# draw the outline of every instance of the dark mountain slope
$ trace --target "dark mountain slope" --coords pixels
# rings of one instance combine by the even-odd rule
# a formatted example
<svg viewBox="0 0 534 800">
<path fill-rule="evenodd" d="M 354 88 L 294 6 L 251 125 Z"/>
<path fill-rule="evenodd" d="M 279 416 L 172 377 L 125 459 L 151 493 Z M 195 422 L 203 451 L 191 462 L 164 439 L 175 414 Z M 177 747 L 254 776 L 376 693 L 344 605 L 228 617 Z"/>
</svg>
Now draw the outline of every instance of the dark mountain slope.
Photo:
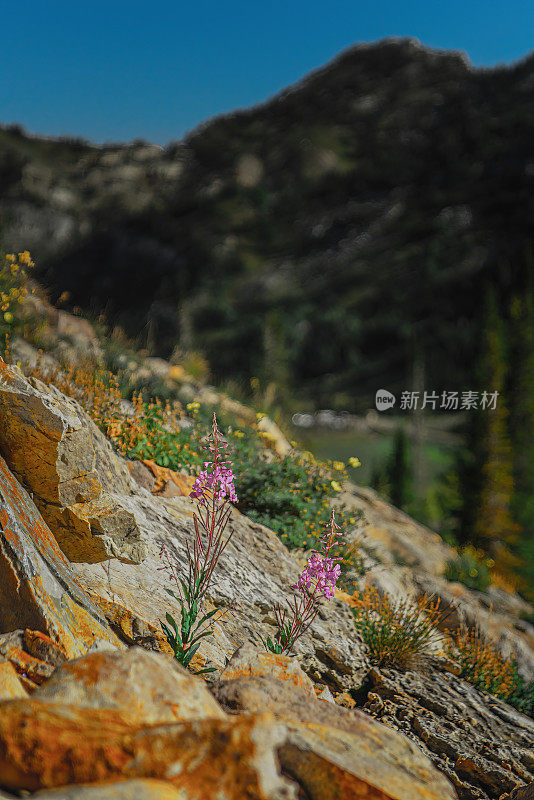
<svg viewBox="0 0 534 800">
<path fill-rule="evenodd" d="M 534 57 L 509 68 L 474 71 L 460 54 L 430 51 L 409 40 L 389 40 L 371 46 L 355 47 L 266 104 L 205 123 L 185 140 L 162 149 L 141 144 L 92 148 L 82 143 L 43 141 L 6 128 L 0 132 L 0 175 L 6 244 L 31 248 L 41 267 L 42 279 L 56 295 L 68 290 L 72 304 L 109 315 L 165 356 L 175 344 L 205 349 L 217 377 L 275 379 L 322 404 L 363 407 L 380 385 L 394 390 L 409 389 L 414 358 L 424 359 L 428 388 L 470 389 L 481 295 L 487 283 L 497 286 L 504 310 L 513 294 L 523 290 L 534 262 Z"/>
</svg>

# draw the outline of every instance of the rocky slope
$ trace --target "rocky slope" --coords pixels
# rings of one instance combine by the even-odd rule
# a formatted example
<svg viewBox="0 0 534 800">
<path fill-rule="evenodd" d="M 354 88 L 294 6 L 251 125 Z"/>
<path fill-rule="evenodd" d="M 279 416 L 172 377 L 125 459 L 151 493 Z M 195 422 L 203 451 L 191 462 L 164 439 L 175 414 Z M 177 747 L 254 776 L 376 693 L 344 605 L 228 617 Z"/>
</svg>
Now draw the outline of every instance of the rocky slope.
<svg viewBox="0 0 534 800">
<path fill-rule="evenodd" d="M 166 593 L 159 552 L 163 542 L 183 567 L 186 541 L 192 536 L 192 508 L 186 476 L 169 477 L 163 494 L 148 466 L 120 458 L 78 403 L 16 367 L 0 363 L 0 712 L 0 788 L 9 792 L 27 790 L 50 800 L 182 798 L 307 798 L 315 800 L 361 797 L 395 800 L 494 800 L 534 780 L 534 722 L 453 675 L 455 665 L 437 655 L 424 672 L 379 671 L 371 667 L 366 650 L 353 625 L 349 597 L 342 592 L 324 603 L 314 624 L 298 644 L 295 659 L 264 653 L 264 638 L 273 632 L 272 606 L 284 596 L 302 568 L 297 554 L 288 551 L 275 534 L 234 510 L 229 521 L 234 536 L 222 560 L 210 602 L 227 613 L 195 658 L 193 666 L 213 666 L 218 670 L 207 683 L 173 666 L 158 623 L 168 611 L 179 617 L 177 605 Z M 440 576 L 451 551 L 438 536 L 367 491 L 349 484 L 339 500 L 364 514 L 364 523 L 350 532 L 363 546 L 366 571 L 359 584 L 372 583 L 391 596 L 434 592 L 457 620 L 479 625 L 499 640 L 503 652 L 513 653 L 526 679 L 534 676 L 534 629 L 519 618 L 528 608 L 519 597 L 495 589 L 477 594 Z M 64 314 L 61 325 L 72 331 L 59 350 L 89 347 L 89 328 Z M 37 357 L 31 346 L 20 341 L 13 346 L 19 363 Z M 167 364 L 165 379 L 172 380 L 172 367 Z M 161 377 L 165 363 L 156 363 Z"/>
<path fill-rule="evenodd" d="M 286 380 L 290 374 L 294 390 L 325 404 L 366 409 L 384 374 L 392 391 L 409 388 L 415 339 L 426 361 L 428 387 L 462 391 L 470 386 L 481 285 L 492 282 L 507 309 L 511 297 L 526 288 L 531 267 L 534 163 L 534 61 L 531 57 L 509 68 L 474 70 L 461 54 L 428 50 L 412 40 L 389 40 L 347 50 L 330 64 L 261 106 L 211 121 L 180 142 L 162 148 L 137 142 L 130 145 L 94 147 L 82 142 L 38 139 L 11 128 L 0 129 L 0 203 L 6 247 L 31 250 L 56 297 L 68 291 L 70 304 L 106 314 L 164 357 L 176 346 L 205 349 L 216 376 Z"/>
</svg>

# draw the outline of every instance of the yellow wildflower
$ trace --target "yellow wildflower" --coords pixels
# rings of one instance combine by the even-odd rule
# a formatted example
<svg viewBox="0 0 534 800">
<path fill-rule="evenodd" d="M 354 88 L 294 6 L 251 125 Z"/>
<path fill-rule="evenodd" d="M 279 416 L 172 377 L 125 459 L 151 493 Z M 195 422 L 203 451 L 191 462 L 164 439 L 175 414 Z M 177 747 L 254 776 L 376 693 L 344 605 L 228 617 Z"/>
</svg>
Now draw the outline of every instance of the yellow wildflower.
<svg viewBox="0 0 534 800">
<path fill-rule="evenodd" d="M 333 480 L 330 483 L 331 486 L 335 491 L 340 492 L 342 491 L 342 486 L 337 481 Z"/>
<path fill-rule="evenodd" d="M 361 462 L 359 458 L 355 457 L 350 457 L 349 459 L 349 463 L 351 467 L 356 468 L 360 466 L 361 466 Z"/>
<path fill-rule="evenodd" d="M 343 471 L 345 470 L 345 466 L 344 462 L 338 461 L 333 461 L 333 467 L 338 471 Z"/>
</svg>

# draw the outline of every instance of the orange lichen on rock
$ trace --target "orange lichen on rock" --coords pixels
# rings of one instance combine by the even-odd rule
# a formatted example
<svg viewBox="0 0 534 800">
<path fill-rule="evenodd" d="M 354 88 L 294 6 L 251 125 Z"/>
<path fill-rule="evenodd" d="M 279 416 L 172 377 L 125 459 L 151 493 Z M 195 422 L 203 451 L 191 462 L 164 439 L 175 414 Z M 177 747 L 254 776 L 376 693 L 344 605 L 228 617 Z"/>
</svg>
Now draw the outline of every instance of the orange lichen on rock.
<svg viewBox="0 0 534 800">
<path fill-rule="evenodd" d="M 84 654 L 97 639 L 103 639 L 119 647 L 124 646 L 112 632 L 98 608 L 90 601 L 72 575 L 69 563 L 30 497 L 18 482 L 0 455 L 0 629 L 9 631 L 24 628 L 41 631 L 57 643 L 67 658 L 74 658 Z"/>
<path fill-rule="evenodd" d="M 156 646 L 160 652 L 172 655 L 173 651 L 162 632 L 145 620 L 139 618 L 129 609 L 117 602 L 110 601 L 92 592 L 87 592 L 90 599 L 101 609 L 112 628 L 118 636 L 130 645 L 135 644 L 146 635 L 150 636 L 152 644 Z"/>
<path fill-rule="evenodd" d="M 54 670 L 54 667 L 30 655 L 20 648 L 13 646 L 9 646 L 2 649 L 2 654 L 13 666 L 18 673 L 27 677 L 35 683 L 40 684 L 45 680 L 50 677 Z"/>
<path fill-rule="evenodd" d="M 266 800 L 285 787 L 288 800 L 293 796 L 290 784 L 278 774 L 275 749 L 284 739 L 285 728 L 270 715 L 257 715 L 225 720 L 210 719 L 148 727 L 135 727 L 117 711 L 105 709 L 79 709 L 71 706 L 53 705 L 30 699 L 8 701 L 0 707 L 0 771 L 2 786 L 7 789 L 32 791 L 78 783 L 141 778 L 160 778 L 181 789 L 189 800 L 204 800 L 211 797 L 232 799 Z"/>
<path fill-rule="evenodd" d="M 27 652 L 34 657 L 53 665 L 58 666 L 66 661 L 66 655 L 62 647 L 45 634 L 39 631 L 36 631 L 26 628 L 24 632 L 24 645 Z"/>
<path fill-rule="evenodd" d="M 183 474 L 164 467 L 160 466 L 151 460 L 142 460 L 142 462 L 152 473 L 155 479 L 155 483 L 152 489 L 153 494 L 161 495 L 166 497 L 181 496 L 189 496 L 195 479 L 193 476 Z"/>
<path fill-rule="evenodd" d="M 258 652 L 253 648 L 246 645 L 237 650 L 224 670 L 221 674 L 221 680 L 227 681 L 243 677 L 258 677 L 265 676 L 279 679 L 299 687 L 311 694 L 315 694 L 312 681 L 304 672 L 296 660 L 288 656 L 275 654 L 268 652 Z"/>
<path fill-rule="evenodd" d="M 26 697 L 27 693 L 18 677 L 14 667 L 9 661 L 0 661 L 0 702 L 6 700 Z"/>
</svg>

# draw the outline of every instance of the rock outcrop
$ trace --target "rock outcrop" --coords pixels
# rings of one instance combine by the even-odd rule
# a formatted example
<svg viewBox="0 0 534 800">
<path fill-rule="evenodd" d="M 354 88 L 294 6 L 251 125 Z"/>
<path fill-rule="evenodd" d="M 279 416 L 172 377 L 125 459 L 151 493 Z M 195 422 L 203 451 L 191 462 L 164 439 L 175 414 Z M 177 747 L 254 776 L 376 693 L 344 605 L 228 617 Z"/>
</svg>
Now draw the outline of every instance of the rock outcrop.
<svg viewBox="0 0 534 800">
<path fill-rule="evenodd" d="M 131 470 L 75 401 L 0 362 L 0 632 L 0 733 L 0 788 L 8 791 L 51 792 L 59 800 L 90 800 L 101 786 L 100 800 L 171 800 L 175 794 L 184 800 L 274 799 L 347 800 L 360 796 L 378 800 L 494 800 L 533 780 L 534 722 L 456 677 L 430 666 L 426 674 L 371 670 L 362 641 L 355 631 L 348 594 L 321 603 L 317 618 L 296 646 L 296 658 L 265 653 L 265 638 L 273 633 L 273 607 L 284 598 L 302 568 L 300 562 L 271 531 L 232 509 L 227 527 L 233 536 L 221 559 L 209 604 L 222 612 L 211 637 L 204 639 L 191 667 L 216 667 L 216 678 L 207 684 L 174 664 L 159 626 L 167 611 L 179 620 L 180 606 L 166 591 L 162 544 L 180 571 L 186 567 L 186 547 L 194 530 L 188 479 L 161 474 L 149 463 Z M 365 512 L 368 525 L 352 534 L 360 539 L 368 572 L 362 579 L 393 595 L 435 589 L 442 601 L 467 621 L 478 619 L 492 632 L 498 626 L 526 675 L 531 665 L 530 632 L 517 618 L 526 607 L 518 597 L 475 593 L 448 583 L 439 575 L 452 551 L 433 533 L 364 490 L 353 489 L 341 496 L 348 506 Z M 113 514 L 102 510 L 112 501 Z"/>
<path fill-rule="evenodd" d="M 446 672 L 408 673 L 372 669 L 369 674 L 365 686 L 360 690 L 359 701 L 367 712 L 390 727 L 402 732 L 415 743 L 454 784 L 460 800 L 494 800 L 517 786 L 534 780 L 534 721 L 492 696 L 478 691 L 471 685 Z"/>
<path fill-rule="evenodd" d="M 29 491 L 63 551 L 71 561 L 95 562 L 114 557 L 133 563 L 140 563 L 146 555 L 146 547 L 134 514 L 121 500 L 115 490 L 129 492 L 129 475 L 125 469 L 109 468 L 113 457 L 110 446 L 100 435 L 94 424 L 76 402 L 66 398 L 54 386 L 46 386 L 38 380 L 27 381 L 16 367 L 7 367 L 3 362 L 0 366 L 0 448 L 12 471 Z M 107 488 L 103 489 L 102 478 Z"/>
<path fill-rule="evenodd" d="M 126 653 L 93 654 L 59 668 L 53 680 L 31 698 L 7 700 L 0 704 L 0 788 L 28 792 L 65 787 L 63 797 L 90 798 L 89 785 L 101 786 L 104 799 L 110 781 L 137 781 L 141 800 L 151 797 L 147 780 L 157 779 L 176 789 L 184 800 L 293 800 L 303 796 L 311 800 L 351 800 L 360 796 L 375 800 L 455 800 L 452 786 L 406 738 L 358 712 L 350 712 L 316 699 L 307 692 L 281 680 L 270 678 L 244 678 L 219 684 L 216 693 L 233 712 L 229 714 L 208 694 L 203 682 L 170 663 L 168 659 L 133 648 Z M 132 708 L 132 691 L 146 690 L 146 704 Z M 248 701 L 242 702 L 250 683 Z M 263 704 L 270 709 L 266 712 L 257 708 Z"/>
<path fill-rule="evenodd" d="M 181 570 L 186 565 L 186 541 L 192 536 L 194 503 L 186 496 L 159 497 L 139 487 L 135 489 L 126 462 L 112 451 L 108 441 L 74 400 L 64 397 L 59 391 L 34 380 L 27 382 L 18 368 L 0 365 L 0 450 L 21 482 L 31 491 L 65 555 L 60 561 L 107 617 L 116 633 L 123 631 L 117 620 L 129 619 L 127 644 L 151 641 L 154 649 L 163 646 L 156 633 L 167 611 L 179 617 L 179 607 L 165 591 L 165 574 L 161 572 L 161 547 L 163 543 Z M 219 566 L 212 602 L 226 613 L 224 622 L 216 626 L 215 636 L 201 645 L 200 657 L 210 665 L 222 668 L 237 646 L 250 641 L 263 651 L 266 636 L 272 633 L 272 617 L 267 613 L 285 596 L 301 568 L 274 533 L 233 510 L 229 525 L 233 537 Z M 363 648 L 355 632 L 349 607 L 340 600 L 329 601 L 298 645 L 306 671 L 316 680 L 339 692 L 360 682 L 368 667 Z M 89 517 L 106 496 L 111 496 L 118 510 L 136 521 L 133 537 L 122 537 L 119 514 L 112 515 L 108 532 L 102 534 L 103 521 Z M 14 619 L 10 623 L 10 627 L 49 630 L 41 625 Z M 336 664 L 324 655 L 326 643 L 339 654 Z M 86 500 L 72 492 L 74 486 L 87 488 Z M 41 457 L 29 458 L 32 447 Z M 89 519 L 83 530 L 79 525 Z M 73 498 L 79 502 L 67 505 Z"/>
<path fill-rule="evenodd" d="M 54 641 L 59 643 L 68 657 L 79 657 L 98 639 L 104 639 L 120 647 L 121 643 L 110 629 L 104 616 L 89 599 L 72 573 L 69 563 L 27 492 L 8 469 L 4 459 L 0 455 L 0 630 L 7 631 L 28 628 L 44 632 Z"/>
</svg>

